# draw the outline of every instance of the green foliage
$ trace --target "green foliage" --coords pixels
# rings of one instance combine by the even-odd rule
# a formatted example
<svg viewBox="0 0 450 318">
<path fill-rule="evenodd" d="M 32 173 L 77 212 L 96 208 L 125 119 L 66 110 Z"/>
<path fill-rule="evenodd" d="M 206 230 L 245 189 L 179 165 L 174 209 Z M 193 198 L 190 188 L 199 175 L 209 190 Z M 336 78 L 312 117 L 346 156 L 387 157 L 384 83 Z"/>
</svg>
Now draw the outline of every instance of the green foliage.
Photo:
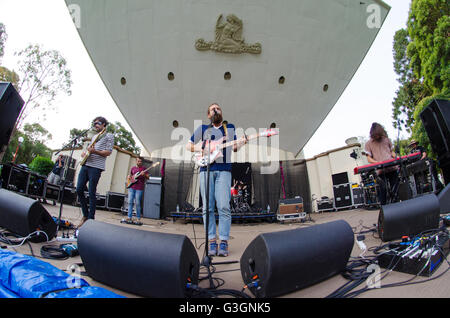
<svg viewBox="0 0 450 318">
<path fill-rule="evenodd" d="M 130 131 L 126 130 L 120 122 L 114 122 L 116 123 L 112 123 L 108 124 L 107 128 L 107 132 L 114 134 L 115 141 L 115 145 L 123 149 L 139 155 L 140 153 L 140 148 L 136 146 L 136 143 Z"/>
<path fill-rule="evenodd" d="M 415 123 L 412 129 L 412 139 L 418 141 L 420 145 L 424 146 L 429 157 L 436 159 L 436 154 L 432 152 L 431 143 L 430 145 L 429 139 L 422 122 L 420 118 L 420 113 L 435 99 L 445 99 L 450 100 L 450 90 L 446 90 L 445 92 L 441 93 L 425 98 L 417 105 L 415 109 L 414 116 Z"/>
<path fill-rule="evenodd" d="M 11 137 L 10 142 L 3 158 L 4 163 L 12 161 L 16 151 L 18 149 L 15 163 L 20 164 L 25 164 L 29 165 L 37 156 L 51 158 L 52 150 L 44 144 L 52 137 L 45 128 L 43 128 L 40 124 L 34 123 L 36 124 L 25 124 L 23 131 L 16 130 Z M 19 137 L 23 137 L 23 142 L 19 145 Z"/>
<path fill-rule="evenodd" d="M 122 149 L 133 153 L 139 155 L 141 151 L 137 145 L 136 147 L 136 142 L 133 137 L 132 133 L 125 128 L 120 122 L 109 123 L 107 127 L 107 132 L 114 134 L 114 142 L 115 146 L 117 146 Z M 81 129 L 74 128 L 70 130 L 70 139 L 69 141 L 80 135 L 84 131 Z"/>
<path fill-rule="evenodd" d="M 407 47 L 410 41 L 407 30 L 403 29 L 397 31 L 394 37 L 393 53 L 394 55 L 394 70 L 399 76 L 398 80 L 400 84 L 393 102 L 393 117 L 394 121 L 393 126 L 401 130 L 405 129 L 406 131 L 411 132 L 410 128 L 414 122 L 414 109 L 418 102 L 430 93 L 418 79 L 414 75 L 410 66 L 410 61 L 407 55 Z"/>
<path fill-rule="evenodd" d="M 450 82 L 450 71 L 449 60 L 450 42 L 448 34 L 450 33 L 450 23 L 449 14 L 450 6 L 448 0 L 412 0 L 406 29 L 402 29 L 396 32 L 393 45 L 394 69 L 397 74 L 400 85 L 393 102 L 393 111 L 394 127 L 411 132 L 417 118 L 415 114 L 416 108 L 424 98 L 444 92 L 448 89 Z"/>
<path fill-rule="evenodd" d="M 446 0 L 412 0 L 408 23 L 408 33 L 411 40 L 407 48 L 407 53 L 411 63 L 411 68 L 414 73 L 415 77 L 423 81 L 424 86 L 434 94 L 440 93 L 444 90 L 449 87 L 450 81 L 450 41 L 449 37 L 450 27 L 450 3 Z"/>
<path fill-rule="evenodd" d="M 52 170 L 55 163 L 49 158 L 43 157 L 42 157 L 38 155 L 36 158 L 35 157 L 29 166 L 31 170 L 41 175 L 48 175 Z"/>
<path fill-rule="evenodd" d="M 0 81 L 12 83 L 14 87 L 18 90 L 18 83 L 20 79 L 17 73 L 8 69 L 5 67 L 0 66 Z"/>
</svg>

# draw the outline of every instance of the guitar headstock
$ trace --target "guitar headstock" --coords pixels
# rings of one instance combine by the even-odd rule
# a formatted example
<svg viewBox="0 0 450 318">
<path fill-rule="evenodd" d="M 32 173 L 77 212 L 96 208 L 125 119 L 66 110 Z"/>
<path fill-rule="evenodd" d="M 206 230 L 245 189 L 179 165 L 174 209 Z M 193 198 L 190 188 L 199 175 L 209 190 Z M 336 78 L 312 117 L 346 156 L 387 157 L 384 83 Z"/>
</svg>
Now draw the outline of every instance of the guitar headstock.
<svg viewBox="0 0 450 318">
<path fill-rule="evenodd" d="M 279 133 L 279 131 L 274 129 L 268 129 L 263 132 L 259 134 L 261 135 L 259 136 L 264 137 L 270 137 L 276 135 L 280 134 Z"/>
</svg>

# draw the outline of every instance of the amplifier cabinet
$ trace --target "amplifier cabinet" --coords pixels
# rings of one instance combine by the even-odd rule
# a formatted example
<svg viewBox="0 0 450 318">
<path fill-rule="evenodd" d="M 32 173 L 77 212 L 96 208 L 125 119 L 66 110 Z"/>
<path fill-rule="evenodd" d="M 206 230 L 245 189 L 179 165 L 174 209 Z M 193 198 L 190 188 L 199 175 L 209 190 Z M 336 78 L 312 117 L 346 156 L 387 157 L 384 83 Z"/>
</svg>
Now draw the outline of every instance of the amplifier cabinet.
<svg viewBox="0 0 450 318">
<path fill-rule="evenodd" d="M 77 200 L 76 187 L 66 186 L 64 188 L 64 192 L 61 191 L 60 197 L 59 201 L 63 200 L 63 203 L 69 205 L 76 205 Z"/>
<path fill-rule="evenodd" d="M 351 186 L 348 182 L 347 184 L 342 184 L 333 186 L 334 197 L 335 201 L 335 205 L 336 209 L 351 207 L 353 204 L 352 199 Z"/>
<path fill-rule="evenodd" d="M 99 209 L 105 209 L 106 207 L 106 195 L 101 195 L 97 193 L 96 196 L 96 208 Z M 86 198 L 87 202 L 89 202 L 89 194 L 86 190 L 84 193 L 84 197 Z M 76 205 L 79 206 L 80 204 L 80 202 L 78 196 L 76 196 Z"/>
<path fill-rule="evenodd" d="M 279 207 L 278 214 L 294 214 L 304 212 L 303 201 L 304 200 L 300 197 L 296 197 L 292 199 L 288 199 L 280 200 L 279 203 Z"/>
<path fill-rule="evenodd" d="M 121 193 L 111 192 L 107 192 L 106 195 L 106 207 L 108 210 L 112 210 L 121 211 L 124 204 L 125 198 L 125 194 Z"/>
<path fill-rule="evenodd" d="M 44 198 L 45 194 L 46 183 L 46 177 L 34 173 L 30 173 L 29 177 L 29 181 L 27 189 L 27 196 L 34 198 Z"/>
<path fill-rule="evenodd" d="M 27 192 L 29 182 L 30 172 L 20 166 L 13 164 L 5 164 L 2 168 L 1 174 L 2 178 L 2 187 L 8 190 L 21 193 L 22 194 L 26 194 Z"/>
<path fill-rule="evenodd" d="M 45 199 L 48 200 L 59 201 L 60 197 L 60 188 L 59 186 L 47 183 L 46 185 L 45 194 Z"/>
</svg>

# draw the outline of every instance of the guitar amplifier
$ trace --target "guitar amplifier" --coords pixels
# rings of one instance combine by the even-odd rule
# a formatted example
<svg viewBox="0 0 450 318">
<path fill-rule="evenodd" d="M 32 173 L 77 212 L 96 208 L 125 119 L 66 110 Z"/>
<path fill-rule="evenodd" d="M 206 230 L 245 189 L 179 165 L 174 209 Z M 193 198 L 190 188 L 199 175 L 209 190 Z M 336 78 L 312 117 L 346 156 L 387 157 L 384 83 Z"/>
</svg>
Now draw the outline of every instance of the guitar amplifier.
<svg viewBox="0 0 450 318">
<path fill-rule="evenodd" d="M 63 191 L 61 190 L 59 201 L 63 200 L 63 204 L 72 205 L 76 205 L 77 199 L 76 188 L 71 186 L 65 186 Z"/>
<path fill-rule="evenodd" d="M 111 192 L 107 192 L 106 197 L 106 207 L 108 210 L 112 210 L 121 211 L 122 208 L 124 204 L 125 198 L 125 194 L 121 193 Z"/>
<path fill-rule="evenodd" d="M 287 199 L 281 200 L 279 201 L 279 205 L 278 214 L 291 214 L 300 213 L 304 211 L 303 203 L 303 199 L 300 197 L 296 197 L 292 199 Z"/>
<path fill-rule="evenodd" d="M 101 195 L 97 193 L 96 196 L 96 208 L 99 209 L 105 209 L 106 207 L 106 195 Z M 84 194 L 85 199 L 86 198 L 88 206 L 89 204 L 89 195 L 88 191 L 85 191 Z M 76 203 L 75 203 L 78 207 L 80 204 L 80 202 L 78 196 L 76 196 Z"/>
<path fill-rule="evenodd" d="M 59 186 L 47 183 L 45 189 L 45 194 L 44 198 L 47 200 L 50 200 L 59 201 L 60 197 L 60 188 Z"/>
<path fill-rule="evenodd" d="M 27 195 L 34 198 L 44 198 L 45 194 L 46 181 L 46 177 L 44 176 L 39 175 L 35 173 L 30 173 L 29 178 L 29 182 L 27 190 Z"/>
</svg>

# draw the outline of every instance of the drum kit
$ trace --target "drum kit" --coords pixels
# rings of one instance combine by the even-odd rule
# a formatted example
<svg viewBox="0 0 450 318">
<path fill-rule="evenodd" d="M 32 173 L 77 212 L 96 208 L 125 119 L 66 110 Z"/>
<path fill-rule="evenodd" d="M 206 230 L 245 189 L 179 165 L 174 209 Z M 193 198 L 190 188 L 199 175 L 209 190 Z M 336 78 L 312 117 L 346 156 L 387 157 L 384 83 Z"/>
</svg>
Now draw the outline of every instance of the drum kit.
<svg viewBox="0 0 450 318">
<path fill-rule="evenodd" d="M 248 185 L 246 185 L 241 181 L 236 181 L 231 190 L 231 200 L 230 205 L 232 213 L 242 213 L 251 212 L 252 209 L 249 203 L 250 199 L 250 193 L 248 189 Z"/>
</svg>

